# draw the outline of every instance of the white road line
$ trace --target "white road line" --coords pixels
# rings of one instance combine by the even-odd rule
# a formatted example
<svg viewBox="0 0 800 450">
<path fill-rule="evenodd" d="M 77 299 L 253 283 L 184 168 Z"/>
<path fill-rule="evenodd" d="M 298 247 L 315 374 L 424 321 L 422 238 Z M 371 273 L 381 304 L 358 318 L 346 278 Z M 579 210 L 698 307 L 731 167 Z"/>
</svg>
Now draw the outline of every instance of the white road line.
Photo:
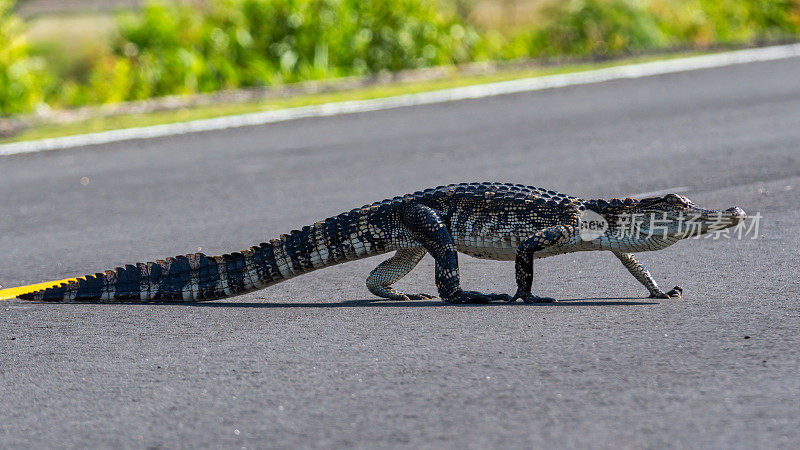
<svg viewBox="0 0 800 450">
<path fill-rule="evenodd" d="M 9 155 L 61 149 L 89 145 L 95 145 L 134 139 L 141 139 L 272 123 L 311 117 L 321 117 L 462 100 L 580 85 L 599 83 L 612 80 L 639 78 L 672 73 L 791 58 L 800 56 L 800 44 L 790 44 L 652 62 L 632 64 L 574 73 L 560 74 L 454 88 L 368 100 L 348 101 L 199 120 L 152 126 L 122 129 L 95 133 L 6 144 L 0 145 L 0 155 Z"/>
<path fill-rule="evenodd" d="M 629 195 L 629 197 L 636 198 L 640 198 L 662 196 L 671 193 L 677 193 L 686 192 L 692 189 L 688 186 L 682 186 L 680 187 L 674 187 L 661 190 L 634 194 Z"/>
</svg>

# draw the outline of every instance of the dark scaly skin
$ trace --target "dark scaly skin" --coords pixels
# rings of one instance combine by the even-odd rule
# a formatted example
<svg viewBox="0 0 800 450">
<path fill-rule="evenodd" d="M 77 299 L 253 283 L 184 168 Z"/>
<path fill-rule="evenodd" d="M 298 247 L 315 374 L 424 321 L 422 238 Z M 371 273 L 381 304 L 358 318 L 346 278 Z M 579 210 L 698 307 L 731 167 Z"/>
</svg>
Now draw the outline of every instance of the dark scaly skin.
<svg viewBox="0 0 800 450">
<path fill-rule="evenodd" d="M 649 291 L 651 297 L 663 298 L 678 297 L 682 290 L 678 287 L 668 292 L 662 291 L 647 271 L 630 252 L 658 250 L 689 236 L 736 225 L 745 218 L 744 211 L 736 207 L 723 211 L 703 210 L 677 194 L 641 199 L 586 200 L 531 186 L 489 182 L 456 184 L 429 189 L 367 205 L 311 225 L 242 251 L 213 257 L 199 253 L 121 267 L 66 284 L 19 296 L 26 300 L 80 302 L 162 302 L 215 300 L 251 292 L 317 269 L 393 251 L 397 253 L 374 269 L 367 279 L 368 290 L 381 297 L 398 300 L 433 298 L 426 294 L 406 294 L 390 287 L 411 270 L 427 252 L 435 259 L 435 278 L 439 296 L 446 302 L 485 302 L 495 300 L 538 302 L 556 301 L 531 294 L 534 259 L 575 251 L 610 250 Z M 482 293 L 462 290 L 458 264 L 458 251 L 480 258 L 515 261 L 517 288 L 515 295 Z M 624 225 L 624 216 L 635 213 L 666 220 L 668 232 L 656 237 L 638 234 L 621 238 L 613 234 Z M 608 230 L 589 240 L 580 238 L 581 218 L 589 211 L 608 222 Z M 690 233 L 677 227 L 679 214 L 695 216 L 699 226 Z"/>
</svg>

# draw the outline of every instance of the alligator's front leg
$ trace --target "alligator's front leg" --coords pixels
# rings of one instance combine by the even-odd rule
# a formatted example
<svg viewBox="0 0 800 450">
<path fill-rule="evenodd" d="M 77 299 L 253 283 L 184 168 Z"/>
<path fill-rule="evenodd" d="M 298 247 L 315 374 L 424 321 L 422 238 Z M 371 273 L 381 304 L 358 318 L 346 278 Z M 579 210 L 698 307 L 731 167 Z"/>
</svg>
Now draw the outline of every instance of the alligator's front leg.
<svg viewBox="0 0 800 450">
<path fill-rule="evenodd" d="M 613 251 L 614 255 L 618 257 L 622 263 L 637 280 L 648 289 L 650 298 L 681 298 L 683 289 L 679 286 L 676 286 L 671 290 L 667 292 L 662 291 L 647 269 L 630 253 L 624 253 Z"/>
<path fill-rule="evenodd" d="M 409 204 L 403 206 L 401 217 L 403 224 L 433 257 L 435 261 L 435 280 L 440 297 L 446 302 L 457 303 L 482 303 L 494 300 L 508 300 L 509 296 L 505 294 L 485 294 L 478 292 L 461 290 L 456 246 L 444 222 L 436 211 L 426 206 L 417 204 Z"/>
<path fill-rule="evenodd" d="M 535 257 L 535 253 L 552 246 L 563 244 L 576 236 L 577 232 L 576 227 L 569 225 L 558 225 L 543 230 L 536 233 L 521 243 L 518 248 L 516 256 L 515 266 L 515 270 L 517 285 L 517 291 L 514 296 L 510 299 L 511 302 L 521 299 L 526 303 L 547 302 L 557 302 L 552 298 L 535 296 L 531 292 L 533 277 L 533 262 Z"/>
</svg>

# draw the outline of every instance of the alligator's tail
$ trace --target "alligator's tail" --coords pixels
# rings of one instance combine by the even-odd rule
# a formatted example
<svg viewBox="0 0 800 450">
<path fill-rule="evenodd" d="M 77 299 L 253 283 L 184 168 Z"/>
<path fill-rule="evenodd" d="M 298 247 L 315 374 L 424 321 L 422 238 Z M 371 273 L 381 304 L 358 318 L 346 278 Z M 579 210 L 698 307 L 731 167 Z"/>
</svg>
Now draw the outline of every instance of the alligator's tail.
<svg viewBox="0 0 800 450">
<path fill-rule="evenodd" d="M 121 267 L 81 278 L 46 289 L 19 295 L 19 298 L 27 300 L 61 302 L 163 302 L 215 300 L 251 292 L 317 269 L 385 252 L 383 243 L 362 232 L 358 233 L 359 213 L 355 210 L 313 225 L 239 252 L 212 257 L 199 253 Z"/>
</svg>

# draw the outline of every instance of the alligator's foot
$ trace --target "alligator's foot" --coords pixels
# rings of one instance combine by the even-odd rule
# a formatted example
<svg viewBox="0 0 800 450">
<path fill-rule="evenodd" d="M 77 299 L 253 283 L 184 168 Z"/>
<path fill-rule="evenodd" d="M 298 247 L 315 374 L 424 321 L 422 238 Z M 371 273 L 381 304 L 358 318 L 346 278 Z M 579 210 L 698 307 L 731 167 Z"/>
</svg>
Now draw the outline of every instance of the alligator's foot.
<svg viewBox="0 0 800 450">
<path fill-rule="evenodd" d="M 510 296 L 506 294 L 498 294 L 494 293 L 490 294 L 485 294 L 474 291 L 460 291 L 448 297 L 442 297 L 442 300 L 449 303 L 486 303 L 497 300 L 502 300 L 506 301 L 509 300 Z"/>
<path fill-rule="evenodd" d="M 400 293 L 398 300 L 427 300 L 437 298 L 437 296 L 429 295 L 431 294 L 419 293 L 412 294 L 406 293 Z"/>
<path fill-rule="evenodd" d="M 392 293 L 384 293 L 381 297 L 388 300 L 402 301 L 417 300 L 425 300 L 437 298 L 437 297 L 429 294 L 421 293 L 408 293 L 397 291 L 392 290 Z"/>
<path fill-rule="evenodd" d="M 542 297 L 534 295 L 530 292 L 518 292 L 507 301 L 514 302 L 520 298 L 524 303 L 554 303 L 558 301 L 554 298 L 546 297 Z"/>
<path fill-rule="evenodd" d="M 660 291 L 655 291 L 650 293 L 649 298 L 660 298 L 664 299 L 675 298 L 681 298 L 683 290 L 680 286 L 675 286 L 673 289 L 667 292 Z"/>
</svg>

